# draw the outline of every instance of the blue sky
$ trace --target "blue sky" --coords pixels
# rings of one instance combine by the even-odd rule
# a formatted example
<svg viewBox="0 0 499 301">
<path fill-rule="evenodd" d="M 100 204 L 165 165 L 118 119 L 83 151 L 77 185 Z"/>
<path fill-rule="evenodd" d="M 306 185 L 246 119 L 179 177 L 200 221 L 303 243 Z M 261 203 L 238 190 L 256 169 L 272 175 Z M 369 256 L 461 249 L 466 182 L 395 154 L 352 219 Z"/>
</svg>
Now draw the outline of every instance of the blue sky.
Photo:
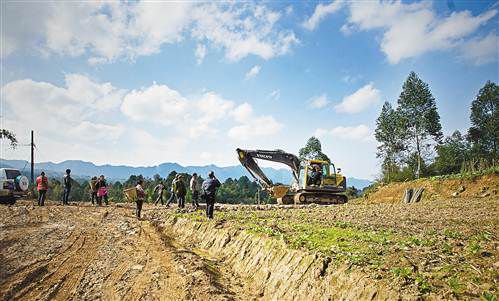
<svg viewBox="0 0 499 301">
<path fill-rule="evenodd" d="M 164 162 L 176 162 L 187 165 L 214 164 L 223 166 L 237 164 L 234 148 L 283 149 L 296 154 L 311 135 L 319 135 L 326 153 L 349 176 L 373 179 L 380 170 L 373 133 L 377 116 L 384 101 L 396 103 L 402 84 L 410 71 L 415 71 L 430 87 L 436 100 L 445 134 L 469 128 L 469 104 L 487 80 L 498 81 L 497 1 L 449 1 L 430 2 L 382 1 L 196 3 L 37 2 L 2 2 L 1 103 L 1 126 L 14 130 L 22 143 L 27 143 L 30 129 L 35 129 L 39 149 L 37 161 L 89 160 L 98 164 L 154 165 Z M 29 150 L 24 146 L 12 151 L 3 141 L 1 157 L 11 159 L 29 159 Z"/>
</svg>

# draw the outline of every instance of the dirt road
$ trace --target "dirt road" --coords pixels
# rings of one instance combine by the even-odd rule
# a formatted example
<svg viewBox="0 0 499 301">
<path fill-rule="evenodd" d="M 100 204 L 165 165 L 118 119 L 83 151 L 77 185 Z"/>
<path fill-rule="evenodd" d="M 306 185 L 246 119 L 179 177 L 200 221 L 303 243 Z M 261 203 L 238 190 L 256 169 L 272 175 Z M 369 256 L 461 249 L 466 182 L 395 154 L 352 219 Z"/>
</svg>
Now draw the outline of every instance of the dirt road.
<svg viewBox="0 0 499 301">
<path fill-rule="evenodd" d="M 69 299 L 84 300 L 104 299 L 109 300 L 235 300 L 251 298 L 227 268 L 212 259 L 201 256 L 192 250 L 180 245 L 161 228 L 161 224 L 148 218 L 152 211 L 165 209 L 146 207 L 144 220 L 139 221 L 134 217 L 132 208 L 112 207 L 95 208 L 90 206 L 62 206 L 51 204 L 42 208 L 33 206 L 30 202 L 21 202 L 13 206 L 0 206 L 0 295 L 5 300 L 65 300 Z"/>
</svg>

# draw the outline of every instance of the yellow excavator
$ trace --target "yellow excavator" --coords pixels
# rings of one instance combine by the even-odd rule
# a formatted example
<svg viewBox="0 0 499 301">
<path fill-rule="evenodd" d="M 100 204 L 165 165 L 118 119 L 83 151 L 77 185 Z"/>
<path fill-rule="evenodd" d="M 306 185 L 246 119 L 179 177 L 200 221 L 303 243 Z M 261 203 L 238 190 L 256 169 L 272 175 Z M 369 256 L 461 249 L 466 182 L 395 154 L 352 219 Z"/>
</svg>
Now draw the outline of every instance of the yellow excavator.
<svg viewBox="0 0 499 301">
<path fill-rule="evenodd" d="M 277 200 L 278 204 L 305 204 L 309 203 L 326 204 L 342 204 L 347 202 L 348 200 L 345 194 L 346 188 L 346 177 L 340 174 L 340 170 L 335 168 L 334 164 L 328 161 L 320 160 L 300 160 L 296 155 L 285 152 L 281 150 L 245 150 L 237 148 L 236 151 L 240 162 L 260 185 L 264 190 L 270 192 Z M 294 180 L 291 185 L 274 184 L 264 173 L 257 163 L 257 160 L 263 160 L 280 163 L 284 164 L 291 168 Z"/>
</svg>

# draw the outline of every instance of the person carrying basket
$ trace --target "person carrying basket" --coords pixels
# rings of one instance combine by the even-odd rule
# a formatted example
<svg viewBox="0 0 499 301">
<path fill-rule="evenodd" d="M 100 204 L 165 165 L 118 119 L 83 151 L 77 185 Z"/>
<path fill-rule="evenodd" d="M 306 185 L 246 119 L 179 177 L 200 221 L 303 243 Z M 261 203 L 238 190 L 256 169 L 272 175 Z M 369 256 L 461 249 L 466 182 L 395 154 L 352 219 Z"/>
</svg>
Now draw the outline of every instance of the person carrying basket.
<svg viewBox="0 0 499 301">
<path fill-rule="evenodd" d="M 106 205 L 108 205 L 108 193 L 106 179 L 105 181 L 104 175 L 100 175 L 99 179 L 95 186 L 97 190 L 97 201 L 99 206 L 103 205 L 102 204 L 102 199 L 104 199 Z"/>
<path fill-rule="evenodd" d="M 142 207 L 145 200 L 146 194 L 143 188 L 143 180 L 141 179 L 139 179 L 135 188 L 136 188 L 137 192 L 136 205 L 136 217 L 140 220 Z"/>
</svg>

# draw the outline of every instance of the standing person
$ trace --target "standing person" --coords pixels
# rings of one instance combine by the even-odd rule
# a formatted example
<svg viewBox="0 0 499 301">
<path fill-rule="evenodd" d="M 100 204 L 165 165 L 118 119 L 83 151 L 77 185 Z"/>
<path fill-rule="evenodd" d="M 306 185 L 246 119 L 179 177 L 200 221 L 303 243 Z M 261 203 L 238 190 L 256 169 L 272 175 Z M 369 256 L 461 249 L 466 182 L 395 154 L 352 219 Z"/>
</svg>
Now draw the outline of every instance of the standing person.
<svg viewBox="0 0 499 301">
<path fill-rule="evenodd" d="M 104 197 L 105 204 L 108 205 L 107 184 L 104 175 L 101 175 L 96 185 L 97 193 L 97 201 L 99 206 L 103 205 L 102 204 L 102 200 Z"/>
<path fill-rule="evenodd" d="M 206 212 L 207 216 L 209 219 L 213 219 L 213 216 L 215 200 L 216 191 L 221 185 L 220 181 L 216 178 L 213 171 L 211 171 L 208 175 L 208 179 L 205 180 L 202 185 L 203 192 L 204 198 L 206 202 Z"/>
<path fill-rule="evenodd" d="M 46 193 L 48 189 L 48 178 L 46 177 L 44 172 L 42 171 L 40 175 L 40 176 L 37 177 L 36 181 L 38 193 L 39 194 L 38 199 L 38 205 L 40 206 L 44 206 L 45 196 L 46 198 Z"/>
<path fill-rule="evenodd" d="M 66 169 L 66 173 L 63 179 L 64 188 L 63 199 L 63 205 L 69 205 L 69 196 L 71 189 L 72 183 L 72 179 L 70 175 L 71 171 L 70 169 Z"/>
<path fill-rule="evenodd" d="M 179 176 L 181 175 L 179 174 L 177 174 L 174 179 L 173 178 L 172 185 L 170 190 L 171 192 L 171 194 L 166 204 L 167 208 L 168 206 L 169 208 L 171 201 L 172 203 L 176 196 L 175 193 L 175 186 Z"/>
<path fill-rule="evenodd" d="M 145 200 L 146 194 L 142 186 L 143 186 L 143 180 L 141 179 L 139 179 L 136 186 L 137 193 L 136 208 L 136 217 L 140 220 L 142 207 Z"/>
<path fill-rule="evenodd" d="M 185 208 L 185 198 L 187 190 L 183 180 L 183 176 L 181 175 L 179 175 L 178 179 L 175 185 L 175 194 L 177 198 L 179 208 Z"/>
<path fill-rule="evenodd" d="M 157 205 L 160 201 L 162 206 L 163 205 L 164 205 L 163 197 L 163 193 L 165 188 L 164 184 L 161 182 L 154 188 L 154 192 L 152 193 L 158 193 L 157 200 L 156 198 L 155 205 Z"/>
<path fill-rule="evenodd" d="M 92 178 L 89 183 L 91 192 L 91 199 L 92 205 L 96 205 L 97 203 L 97 190 L 96 186 L 97 182 L 98 181 L 96 176 L 92 177 Z"/>
<path fill-rule="evenodd" d="M 199 201 L 198 203 L 199 195 L 199 186 L 197 181 L 198 179 L 197 173 L 193 173 L 192 177 L 190 181 L 190 186 L 189 184 L 192 194 L 192 205 L 197 209 L 199 206 Z"/>
</svg>

